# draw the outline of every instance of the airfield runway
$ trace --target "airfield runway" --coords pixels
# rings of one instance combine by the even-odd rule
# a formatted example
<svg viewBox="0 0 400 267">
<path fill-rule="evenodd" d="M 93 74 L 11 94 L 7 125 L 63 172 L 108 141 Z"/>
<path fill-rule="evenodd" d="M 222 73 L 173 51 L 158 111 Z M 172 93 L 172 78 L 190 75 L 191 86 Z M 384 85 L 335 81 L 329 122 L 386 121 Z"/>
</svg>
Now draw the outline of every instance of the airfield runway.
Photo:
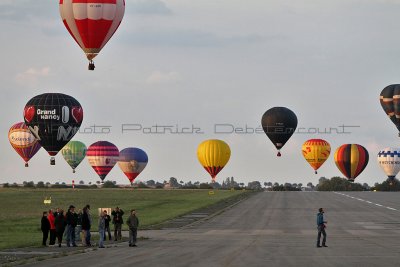
<svg viewBox="0 0 400 267">
<path fill-rule="evenodd" d="M 237 205 L 221 214 L 203 222 L 182 229 L 139 232 L 139 236 L 147 236 L 151 238 L 139 242 L 137 247 L 128 247 L 127 243 L 122 243 L 118 246 L 39 262 L 30 266 L 150 266 L 246 266 L 302 266 L 306 267 L 317 266 L 400 266 L 400 193 L 366 192 L 262 192 Z M 325 208 L 325 220 L 327 220 L 328 248 L 316 248 L 316 215 L 319 207 Z"/>
</svg>

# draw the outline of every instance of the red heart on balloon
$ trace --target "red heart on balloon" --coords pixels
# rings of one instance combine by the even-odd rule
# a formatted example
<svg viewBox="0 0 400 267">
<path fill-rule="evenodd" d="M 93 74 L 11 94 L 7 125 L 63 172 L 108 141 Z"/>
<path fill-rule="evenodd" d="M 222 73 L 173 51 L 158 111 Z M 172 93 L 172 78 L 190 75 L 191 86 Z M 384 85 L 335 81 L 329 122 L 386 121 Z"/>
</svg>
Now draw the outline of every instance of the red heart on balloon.
<svg viewBox="0 0 400 267">
<path fill-rule="evenodd" d="M 35 114 L 35 107 L 33 106 L 26 106 L 24 110 L 24 117 L 26 121 L 26 122 L 30 123 L 33 118 Z"/>
<path fill-rule="evenodd" d="M 82 107 L 72 107 L 72 116 L 77 123 L 81 123 L 83 118 L 83 111 Z"/>
</svg>

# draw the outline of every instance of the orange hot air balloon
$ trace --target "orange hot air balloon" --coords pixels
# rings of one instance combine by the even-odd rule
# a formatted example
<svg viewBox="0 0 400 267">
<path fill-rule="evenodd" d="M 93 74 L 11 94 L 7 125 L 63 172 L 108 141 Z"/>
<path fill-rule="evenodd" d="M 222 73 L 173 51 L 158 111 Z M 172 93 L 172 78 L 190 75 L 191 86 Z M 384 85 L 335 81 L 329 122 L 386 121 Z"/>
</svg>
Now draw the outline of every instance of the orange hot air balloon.
<svg viewBox="0 0 400 267">
<path fill-rule="evenodd" d="M 215 139 L 210 139 L 212 140 L 207 140 L 201 143 L 198 147 L 197 152 L 197 156 L 200 163 L 211 176 L 213 182 L 215 182 L 216 176 L 224 167 L 228 162 L 230 158 L 231 152 L 229 145 L 223 141 Z"/>
<path fill-rule="evenodd" d="M 302 152 L 303 156 L 315 171 L 315 174 L 317 174 L 317 170 L 321 167 L 328 158 L 330 154 L 331 150 L 330 144 L 326 141 L 321 139 L 310 139 L 305 142 L 302 147 Z"/>
</svg>

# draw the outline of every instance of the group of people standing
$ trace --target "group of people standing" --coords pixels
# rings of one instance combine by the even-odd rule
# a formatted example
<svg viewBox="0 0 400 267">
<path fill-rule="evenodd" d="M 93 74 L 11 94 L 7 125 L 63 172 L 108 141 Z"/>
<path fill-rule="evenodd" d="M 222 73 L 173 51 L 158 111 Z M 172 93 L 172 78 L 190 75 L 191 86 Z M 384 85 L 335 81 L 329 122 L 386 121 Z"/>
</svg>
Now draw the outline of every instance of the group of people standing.
<svg viewBox="0 0 400 267">
<path fill-rule="evenodd" d="M 80 233 L 82 233 L 82 246 L 92 246 L 91 239 L 92 217 L 90 211 L 90 205 L 87 205 L 76 213 L 74 205 L 70 205 L 66 214 L 64 214 L 64 210 L 58 208 L 54 212 L 51 208 L 48 212 L 44 210 L 41 222 L 41 228 L 43 235 L 42 245 L 47 247 L 47 240 L 50 234 L 49 245 L 55 245 L 56 239 L 57 237 L 58 246 L 61 247 L 63 236 L 66 235 L 66 243 L 68 247 L 77 247 L 76 240 L 80 240 Z M 110 224 L 111 218 L 105 209 L 100 214 L 98 223 L 99 237 L 99 248 L 104 248 L 104 242 L 106 239 L 106 233 L 110 241 L 111 239 L 111 235 Z M 114 241 L 122 240 L 122 233 L 121 235 L 124 211 L 117 206 L 111 213 L 113 217 L 112 221 L 114 225 Z M 130 235 L 129 246 L 136 246 L 136 242 L 137 230 L 139 223 L 135 210 L 131 210 L 131 214 L 127 221 L 130 231 L 129 230 Z"/>
</svg>

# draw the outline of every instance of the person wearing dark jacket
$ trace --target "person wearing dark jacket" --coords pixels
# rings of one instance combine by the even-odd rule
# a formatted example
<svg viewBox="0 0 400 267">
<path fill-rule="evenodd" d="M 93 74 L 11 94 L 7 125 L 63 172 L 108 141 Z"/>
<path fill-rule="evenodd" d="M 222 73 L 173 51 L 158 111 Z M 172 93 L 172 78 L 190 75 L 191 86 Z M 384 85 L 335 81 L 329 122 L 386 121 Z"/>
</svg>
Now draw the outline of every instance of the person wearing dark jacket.
<svg viewBox="0 0 400 267">
<path fill-rule="evenodd" d="M 82 220 L 82 231 L 84 231 L 85 243 L 86 246 L 91 246 L 91 242 L 90 240 L 91 236 L 90 231 L 92 222 L 91 220 L 90 209 L 90 205 L 86 205 L 83 209 Z"/>
<path fill-rule="evenodd" d="M 118 207 L 116 207 L 112 212 L 114 228 L 114 239 L 115 241 L 123 239 L 122 238 L 121 229 L 122 229 L 123 219 L 122 217 L 124 214 L 123 210 Z"/>
<path fill-rule="evenodd" d="M 137 215 L 136 217 L 136 213 L 135 209 L 131 209 L 131 214 L 127 220 L 127 224 L 129 228 L 129 246 L 132 247 L 136 247 L 137 231 L 137 229 L 139 225 L 139 221 Z"/>
<path fill-rule="evenodd" d="M 319 212 L 317 215 L 317 222 L 318 234 L 317 243 L 317 247 L 321 247 L 320 243 L 321 233 L 323 236 L 322 247 L 327 247 L 326 242 L 326 234 L 325 227 L 326 229 L 325 223 L 326 225 L 327 221 L 324 221 L 324 216 L 323 218 L 324 211 L 322 207 L 321 209 L 320 207 Z"/>
<path fill-rule="evenodd" d="M 47 213 L 46 210 L 43 214 L 41 221 L 41 230 L 43 234 L 43 236 L 42 245 L 45 246 L 47 241 L 50 228 L 50 223 L 47 217 Z"/>
<path fill-rule="evenodd" d="M 66 218 L 65 218 L 63 210 L 61 209 L 58 214 L 55 220 L 56 233 L 58 241 L 58 246 L 61 247 L 62 240 L 65 229 L 66 222 Z"/>
<path fill-rule="evenodd" d="M 106 240 L 106 233 L 108 233 L 109 240 L 111 240 L 111 237 L 110 224 L 111 219 L 110 215 L 107 214 L 107 210 L 104 210 L 105 227 L 104 236 L 104 240 Z"/>
<path fill-rule="evenodd" d="M 77 246 L 75 242 L 75 228 L 77 225 L 77 215 L 75 212 L 75 208 L 72 204 L 71 206 L 70 204 L 69 209 L 66 215 L 66 222 L 67 228 L 66 226 L 67 235 L 66 239 L 67 245 L 68 247 L 72 246 L 76 247 Z"/>
</svg>

